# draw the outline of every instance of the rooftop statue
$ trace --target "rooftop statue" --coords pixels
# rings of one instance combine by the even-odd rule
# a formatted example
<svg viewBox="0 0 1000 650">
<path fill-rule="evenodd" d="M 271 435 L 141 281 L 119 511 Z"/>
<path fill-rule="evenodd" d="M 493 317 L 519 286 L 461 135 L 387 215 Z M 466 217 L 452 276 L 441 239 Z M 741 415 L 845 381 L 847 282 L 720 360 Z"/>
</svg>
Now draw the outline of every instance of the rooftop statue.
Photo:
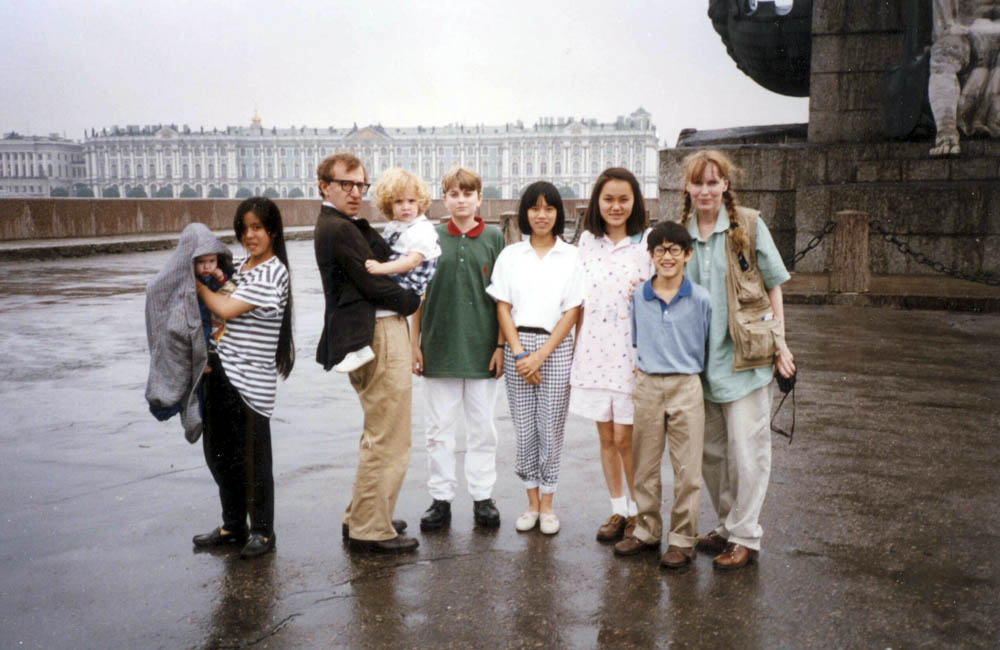
<svg viewBox="0 0 1000 650">
<path fill-rule="evenodd" d="M 983 133 L 995 138 L 1000 136 L 1000 0 L 934 0 L 933 13 L 934 20 L 928 89 L 937 132 L 935 146 L 929 151 L 932 156 L 954 155 L 960 153 L 959 130 L 968 136 Z"/>
</svg>

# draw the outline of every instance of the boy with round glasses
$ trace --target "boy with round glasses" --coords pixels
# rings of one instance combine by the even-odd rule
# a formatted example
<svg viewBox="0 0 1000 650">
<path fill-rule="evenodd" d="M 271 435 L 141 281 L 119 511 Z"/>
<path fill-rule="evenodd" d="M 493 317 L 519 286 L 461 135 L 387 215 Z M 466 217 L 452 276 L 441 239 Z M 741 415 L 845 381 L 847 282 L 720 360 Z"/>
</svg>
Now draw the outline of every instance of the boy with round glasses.
<svg viewBox="0 0 1000 650">
<path fill-rule="evenodd" d="M 662 533 L 660 465 L 666 441 L 669 448 L 674 480 L 674 496 L 667 539 L 668 548 L 659 563 L 666 568 L 679 568 L 688 565 L 694 557 L 697 538 L 704 427 L 704 408 L 700 374 L 703 370 L 711 315 L 711 299 L 708 291 L 684 277 L 684 265 L 692 256 L 692 239 L 687 230 L 675 222 L 663 222 L 654 227 L 647 238 L 647 246 L 654 265 L 655 275 L 639 287 L 632 296 L 632 333 L 636 356 L 636 379 L 633 391 L 634 423 L 632 447 L 635 472 L 635 498 L 639 509 L 634 533 L 615 544 L 614 551 L 618 556 L 658 550 Z"/>
</svg>

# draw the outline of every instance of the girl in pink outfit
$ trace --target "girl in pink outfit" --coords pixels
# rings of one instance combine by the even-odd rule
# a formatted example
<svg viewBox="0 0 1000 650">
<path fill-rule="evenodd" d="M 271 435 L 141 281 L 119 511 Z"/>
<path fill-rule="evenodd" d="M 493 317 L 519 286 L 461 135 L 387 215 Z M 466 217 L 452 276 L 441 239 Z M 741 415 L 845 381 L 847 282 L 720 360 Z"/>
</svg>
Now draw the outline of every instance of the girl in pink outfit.
<svg viewBox="0 0 1000 650">
<path fill-rule="evenodd" d="M 632 173 L 622 168 L 611 168 L 604 171 L 595 182 L 578 247 L 584 273 L 585 295 L 576 334 L 576 343 L 571 378 L 570 412 L 596 421 L 602 467 L 611 498 L 612 515 L 597 531 L 597 541 L 614 542 L 633 531 L 637 509 L 633 496 L 632 428 L 633 418 L 632 398 L 634 361 L 631 332 L 630 301 L 633 289 L 652 275 L 651 263 L 646 248 L 645 209 L 640 186 Z"/>
</svg>

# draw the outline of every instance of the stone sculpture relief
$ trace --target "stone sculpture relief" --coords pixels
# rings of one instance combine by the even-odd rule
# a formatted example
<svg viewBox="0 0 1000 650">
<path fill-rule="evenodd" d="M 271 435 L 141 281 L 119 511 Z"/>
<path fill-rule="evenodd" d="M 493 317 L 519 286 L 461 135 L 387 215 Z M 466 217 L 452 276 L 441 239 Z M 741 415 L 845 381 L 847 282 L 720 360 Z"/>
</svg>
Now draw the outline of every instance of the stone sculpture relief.
<svg viewBox="0 0 1000 650">
<path fill-rule="evenodd" d="M 1000 137 L 1000 0 L 933 0 L 933 42 L 930 61 L 929 97 L 937 132 L 935 146 L 929 151 L 932 156 L 952 155 L 960 153 L 959 131 L 968 136 L 984 133 L 992 137 Z"/>
</svg>

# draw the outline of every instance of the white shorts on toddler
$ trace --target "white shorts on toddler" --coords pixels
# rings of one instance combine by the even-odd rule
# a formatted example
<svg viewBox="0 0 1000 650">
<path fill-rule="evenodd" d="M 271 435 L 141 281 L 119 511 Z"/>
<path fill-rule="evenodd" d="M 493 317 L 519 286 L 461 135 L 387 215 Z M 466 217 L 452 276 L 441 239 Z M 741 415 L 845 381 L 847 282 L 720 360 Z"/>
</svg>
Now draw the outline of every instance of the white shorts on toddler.
<svg viewBox="0 0 1000 650">
<path fill-rule="evenodd" d="M 611 390 L 592 388 L 583 388 L 572 386 L 568 408 L 571 413 L 599 422 L 611 422 L 627 425 L 633 424 L 634 407 L 631 394 Z"/>
</svg>

